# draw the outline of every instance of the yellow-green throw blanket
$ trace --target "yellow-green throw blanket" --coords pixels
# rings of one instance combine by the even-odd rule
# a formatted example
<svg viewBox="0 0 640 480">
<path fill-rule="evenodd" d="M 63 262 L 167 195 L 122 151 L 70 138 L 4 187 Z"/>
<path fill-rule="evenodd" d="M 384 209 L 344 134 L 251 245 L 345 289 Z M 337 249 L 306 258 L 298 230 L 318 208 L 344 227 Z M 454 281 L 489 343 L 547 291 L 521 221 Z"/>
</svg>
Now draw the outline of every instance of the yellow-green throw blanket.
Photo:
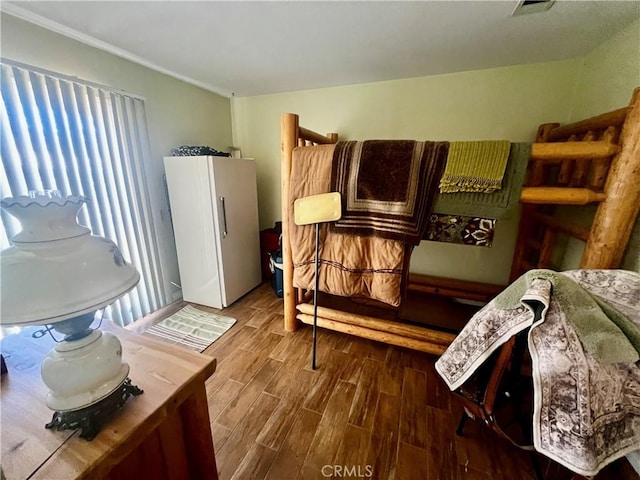
<svg viewBox="0 0 640 480">
<path fill-rule="evenodd" d="M 501 189 L 492 193 L 473 192 L 439 193 L 435 197 L 433 211 L 451 215 L 456 215 L 494 218 L 499 220 L 512 218 L 518 213 L 520 193 L 526 176 L 527 166 L 530 157 L 531 143 L 512 143 L 506 167 Z"/>
<path fill-rule="evenodd" d="M 501 189 L 510 149 L 510 142 L 503 140 L 491 141 L 450 142 L 445 170 L 440 181 L 440 192 L 444 193 L 465 192 L 476 192 L 491 193 Z"/>
</svg>

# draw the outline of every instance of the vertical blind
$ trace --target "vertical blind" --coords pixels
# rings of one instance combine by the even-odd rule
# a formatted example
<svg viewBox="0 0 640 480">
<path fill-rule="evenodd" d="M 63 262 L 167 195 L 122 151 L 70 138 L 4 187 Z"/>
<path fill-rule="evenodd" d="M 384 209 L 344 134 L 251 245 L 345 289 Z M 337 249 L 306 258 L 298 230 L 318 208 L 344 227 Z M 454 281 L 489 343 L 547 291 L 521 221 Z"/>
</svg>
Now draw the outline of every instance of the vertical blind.
<svg viewBox="0 0 640 480">
<path fill-rule="evenodd" d="M 144 102 L 142 98 L 60 75 L 36 69 L 2 59 L 1 63 L 0 148 L 2 163 L 0 174 L 0 194 L 2 198 L 28 194 L 30 190 L 58 190 L 63 195 L 83 195 L 90 200 L 81 210 L 77 220 L 92 229 L 93 234 L 106 237 L 118 244 L 124 255 L 140 272 L 142 278 L 136 288 L 107 308 L 105 315 L 118 324 L 125 325 L 165 305 L 166 301 L 144 167 L 150 151 Z M 10 238 L 20 230 L 19 222 L 2 210 L 1 219 L 0 245 L 3 249 L 10 246 Z"/>
</svg>

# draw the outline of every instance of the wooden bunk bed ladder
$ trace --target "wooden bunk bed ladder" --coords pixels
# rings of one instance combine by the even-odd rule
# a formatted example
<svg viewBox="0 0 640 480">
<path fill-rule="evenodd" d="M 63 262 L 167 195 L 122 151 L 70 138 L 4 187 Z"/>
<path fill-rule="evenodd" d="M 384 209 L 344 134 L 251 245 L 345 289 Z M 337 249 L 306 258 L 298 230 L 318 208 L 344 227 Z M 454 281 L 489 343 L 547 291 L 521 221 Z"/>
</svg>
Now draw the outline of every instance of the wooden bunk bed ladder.
<svg viewBox="0 0 640 480">
<path fill-rule="evenodd" d="M 559 233 L 587 242 L 579 268 L 617 268 L 621 263 L 640 205 L 640 88 L 636 88 L 629 106 L 572 124 L 561 126 L 556 123 L 544 124 L 539 127 L 536 141 L 533 145 L 526 185 L 521 192 L 522 214 L 510 278 L 514 280 L 527 270 L 534 268 L 553 268 L 552 256 Z M 557 205 L 586 205 L 594 203 L 599 204 L 590 228 L 569 224 L 553 216 Z"/>
</svg>

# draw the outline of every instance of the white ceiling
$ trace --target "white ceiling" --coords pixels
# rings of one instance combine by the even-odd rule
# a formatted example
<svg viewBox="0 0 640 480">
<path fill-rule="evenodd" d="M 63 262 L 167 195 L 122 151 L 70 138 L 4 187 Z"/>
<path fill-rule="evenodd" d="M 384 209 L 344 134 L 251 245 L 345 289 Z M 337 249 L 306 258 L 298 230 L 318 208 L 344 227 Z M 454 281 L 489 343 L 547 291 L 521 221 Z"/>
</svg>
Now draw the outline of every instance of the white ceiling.
<svg viewBox="0 0 640 480">
<path fill-rule="evenodd" d="M 550 10 L 538 14 L 510 16 L 519 1 L 366 1 L 318 2 L 296 1 L 281 2 L 219 1 L 3 1 L 0 6 L 3 11 L 146 65 L 226 96 L 246 96 L 430 75 L 511 65 L 574 58 L 587 53 L 640 16 L 640 1 L 581 1 L 557 0 Z"/>
</svg>

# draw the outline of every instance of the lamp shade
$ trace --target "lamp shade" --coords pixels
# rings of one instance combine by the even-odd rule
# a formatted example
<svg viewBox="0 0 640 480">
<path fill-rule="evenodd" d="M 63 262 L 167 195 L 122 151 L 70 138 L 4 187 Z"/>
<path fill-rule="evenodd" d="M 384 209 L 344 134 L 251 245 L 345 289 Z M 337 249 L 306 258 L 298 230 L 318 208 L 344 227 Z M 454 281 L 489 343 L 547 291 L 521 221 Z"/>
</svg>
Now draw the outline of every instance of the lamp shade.
<svg viewBox="0 0 640 480">
<path fill-rule="evenodd" d="M 20 221 L 23 230 L 11 239 L 13 246 L 0 252 L 0 324 L 7 325 L 51 324 L 97 310 L 106 306 L 134 287 L 140 278 L 137 270 L 125 261 L 117 245 L 108 239 L 92 235 L 88 228 L 78 224 L 76 219 L 79 210 L 86 201 L 85 197 L 77 196 L 60 197 L 38 196 L 21 196 L 2 200 L 0 204 L 5 210 Z"/>
</svg>

